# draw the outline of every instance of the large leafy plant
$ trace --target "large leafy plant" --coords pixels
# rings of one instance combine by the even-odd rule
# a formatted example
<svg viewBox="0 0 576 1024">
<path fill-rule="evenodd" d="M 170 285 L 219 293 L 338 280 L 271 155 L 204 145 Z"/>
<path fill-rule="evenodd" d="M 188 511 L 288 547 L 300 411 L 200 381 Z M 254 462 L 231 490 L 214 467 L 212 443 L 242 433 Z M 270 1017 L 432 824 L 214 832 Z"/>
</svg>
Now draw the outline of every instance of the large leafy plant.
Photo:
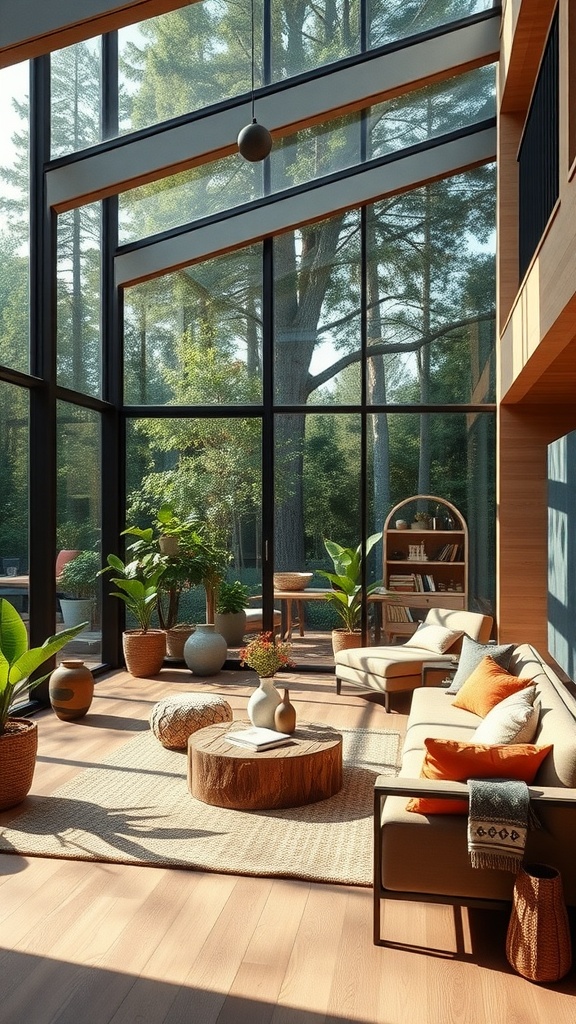
<svg viewBox="0 0 576 1024">
<path fill-rule="evenodd" d="M 152 616 L 158 603 L 160 581 L 166 570 L 166 565 L 160 556 L 145 555 L 142 559 L 136 559 L 125 564 L 117 555 L 109 554 L 107 560 L 108 564 L 100 573 L 112 572 L 111 581 L 117 589 L 110 593 L 124 602 L 128 610 L 135 618 L 141 631 L 146 633 L 150 627 Z"/>
<path fill-rule="evenodd" d="M 89 624 L 86 622 L 62 631 L 48 638 L 41 647 L 29 648 L 27 629 L 16 609 L 5 598 L 0 598 L 0 735 L 5 732 L 7 721 L 14 706 L 21 696 L 44 681 L 51 672 L 30 681 L 30 676 Z"/>
<path fill-rule="evenodd" d="M 334 572 L 318 570 L 319 574 L 326 578 L 332 584 L 333 590 L 326 595 L 326 599 L 335 609 L 347 632 L 353 632 L 359 628 L 361 619 L 362 599 L 362 546 L 360 545 L 355 549 L 342 546 L 332 540 L 324 539 L 324 545 L 334 565 Z M 366 555 L 368 555 L 374 546 L 381 538 L 381 533 L 376 533 L 368 537 L 366 543 Z M 365 592 L 368 596 L 381 586 L 381 580 L 367 586 Z"/>
</svg>

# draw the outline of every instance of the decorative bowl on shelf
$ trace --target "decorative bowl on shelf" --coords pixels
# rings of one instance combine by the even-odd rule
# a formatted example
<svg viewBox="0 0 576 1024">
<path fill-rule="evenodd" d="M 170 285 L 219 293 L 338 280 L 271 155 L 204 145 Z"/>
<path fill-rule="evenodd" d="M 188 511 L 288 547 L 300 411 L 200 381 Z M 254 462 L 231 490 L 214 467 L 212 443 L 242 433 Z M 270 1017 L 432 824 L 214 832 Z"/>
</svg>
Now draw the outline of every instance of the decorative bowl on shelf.
<svg viewBox="0 0 576 1024">
<path fill-rule="evenodd" d="M 302 591 L 309 585 L 313 577 L 313 572 L 278 572 L 273 574 L 274 589 L 281 591 Z"/>
</svg>

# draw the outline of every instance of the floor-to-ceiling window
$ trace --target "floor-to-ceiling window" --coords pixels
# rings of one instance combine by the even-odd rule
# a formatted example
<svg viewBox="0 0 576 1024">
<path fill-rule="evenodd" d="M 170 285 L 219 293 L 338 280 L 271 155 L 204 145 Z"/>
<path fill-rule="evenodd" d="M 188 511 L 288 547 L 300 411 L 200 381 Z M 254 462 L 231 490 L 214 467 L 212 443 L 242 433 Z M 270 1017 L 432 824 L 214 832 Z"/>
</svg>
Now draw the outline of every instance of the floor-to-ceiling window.
<svg viewBox="0 0 576 1024">
<path fill-rule="evenodd" d="M 47 400 L 40 411 L 54 423 L 52 503 L 55 553 L 65 548 L 103 556 L 119 546 L 124 525 L 146 525 L 163 503 L 207 526 L 229 551 L 228 577 L 241 579 L 271 620 L 274 569 L 314 572 L 313 588 L 324 584 L 317 570 L 329 568 L 324 539 L 354 546 L 382 524 L 393 503 L 414 492 L 437 492 L 460 507 L 471 528 L 471 606 L 494 609 L 494 150 L 465 151 L 494 128 L 494 66 L 479 56 L 476 68 L 457 74 L 459 31 L 475 46 L 492 17 L 488 0 L 435 5 L 434 13 L 414 3 L 255 4 L 256 112 L 266 110 L 278 126 L 270 159 L 248 165 L 217 129 L 250 104 L 250 15 L 235 3 L 205 1 L 52 55 L 49 155 L 67 195 L 51 222 L 43 222 L 46 284 L 38 300 L 52 354 L 40 367 Z M 0 379 L 16 412 L 29 381 L 15 379 L 28 372 L 26 230 L 26 83 L 12 105 L 13 163 L 3 173 L 2 233 L 8 239 Z M 398 67 L 413 67 L 414 85 L 404 83 L 362 103 L 353 88 L 364 61 L 398 54 Z M 328 633 L 333 621 L 328 604 L 309 600 L 301 610 L 305 636 L 294 635 L 298 660 L 307 661 L 310 635 Z M 92 642 L 121 622 L 109 616 L 107 595 L 93 597 Z M 193 165 L 164 172 L 188 118 Z M 428 38 L 437 49 L 445 31 L 446 74 L 422 61 Z M 201 586 L 185 594 L 181 613 L 196 620 L 204 613 Z M 25 408 L 2 427 L 2 440 L 27 429 Z M 19 502 L 27 503 L 25 464 L 15 467 Z M 31 531 L 42 530 L 39 514 L 32 512 Z M 86 185 L 93 171 L 102 184 Z M 370 571 L 378 575 L 377 550 Z"/>
</svg>

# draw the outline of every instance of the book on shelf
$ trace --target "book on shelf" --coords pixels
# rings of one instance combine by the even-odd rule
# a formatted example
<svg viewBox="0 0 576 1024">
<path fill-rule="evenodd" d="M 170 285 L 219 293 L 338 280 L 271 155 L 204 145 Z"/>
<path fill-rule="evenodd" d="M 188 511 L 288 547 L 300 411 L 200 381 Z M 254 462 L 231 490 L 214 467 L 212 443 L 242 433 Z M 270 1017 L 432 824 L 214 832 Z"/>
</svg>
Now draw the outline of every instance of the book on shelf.
<svg viewBox="0 0 576 1024">
<path fill-rule="evenodd" d="M 230 732 L 226 734 L 226 739 L 233 744 L 255 751 L 261 751 L 284 745 L 292 741 L 292 735 L 267 728 L 253 726 L 249 728 L 235 732 Z"/>
</svg>

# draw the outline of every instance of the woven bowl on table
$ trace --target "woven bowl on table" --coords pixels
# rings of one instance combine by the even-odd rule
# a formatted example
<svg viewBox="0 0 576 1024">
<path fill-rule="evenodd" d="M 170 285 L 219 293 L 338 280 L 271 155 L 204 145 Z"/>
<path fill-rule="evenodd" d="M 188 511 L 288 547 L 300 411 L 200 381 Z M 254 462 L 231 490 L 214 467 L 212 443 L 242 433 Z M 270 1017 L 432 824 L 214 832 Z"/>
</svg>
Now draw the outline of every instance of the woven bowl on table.
<svg viewBox="0 0 576 1024">
<path fill-rule="evenodd" d="M 303 591 L 310 583 L 313 576 L 313 572 L 278 572 L 273 574 L 274 589 L 281 591 Z"/>
</svg>

